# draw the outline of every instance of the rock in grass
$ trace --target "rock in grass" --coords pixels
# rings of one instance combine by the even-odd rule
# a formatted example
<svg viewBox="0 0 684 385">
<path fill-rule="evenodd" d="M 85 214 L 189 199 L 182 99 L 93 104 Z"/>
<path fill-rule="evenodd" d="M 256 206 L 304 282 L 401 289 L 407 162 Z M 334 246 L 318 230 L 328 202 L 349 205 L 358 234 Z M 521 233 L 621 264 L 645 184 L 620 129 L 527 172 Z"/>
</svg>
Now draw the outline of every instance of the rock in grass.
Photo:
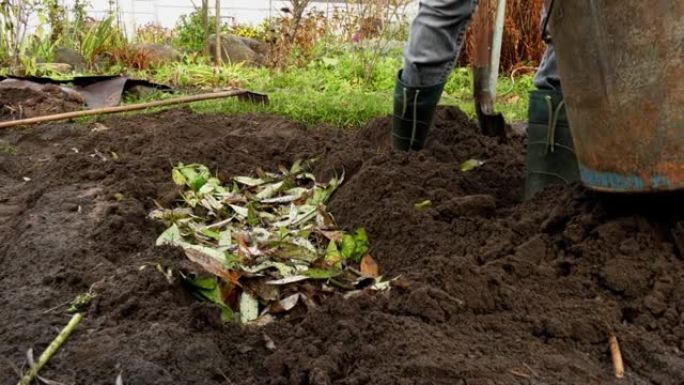
<svg viewBox="0 0 684 385">
<path fill-rule="evenodd" d="M 86 67 L 86 61 L 84 57 L 77 51 L 69 48 L 63 47 L 55 48 L 53 60 L 56 63 L 64 63 L 70 65 L 73 69 L 77 71 L 83 71 Z"/>
<path fill-rule="evenodd" d="M 264 44 L 254 39 L 243 38 L 239 36 L 228 34 L 221 34 L 222 61 L 226 63 L 243 63 L 256 65 L 262 64 L 266 49 Z M 210 53 L 215 59 L 216 45 L 216 39 L 215 35 L 211 35 L 209 39 L 210 45 Z"/>
</svg>

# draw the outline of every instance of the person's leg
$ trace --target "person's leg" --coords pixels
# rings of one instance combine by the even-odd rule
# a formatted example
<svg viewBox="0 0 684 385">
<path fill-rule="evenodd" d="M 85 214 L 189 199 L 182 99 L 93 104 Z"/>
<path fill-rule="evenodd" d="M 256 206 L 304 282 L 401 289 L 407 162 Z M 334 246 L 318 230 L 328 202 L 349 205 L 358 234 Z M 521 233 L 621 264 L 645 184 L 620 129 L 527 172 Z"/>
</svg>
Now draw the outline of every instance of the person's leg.
<svg viewBox="0 0 684 385">
<path fill-rule="evenodd" d="M 412 23 L 409 40 L 404 53 L 404 67 L 401 79 L 407 87 L 429 87 L 444 83 L 450 74 L 454 64 L 460 53 L 465 35 L 466 28 L 477 5 L 477 0 L 421 0 L 419 6 L 419 11 Z"/>
<path fill-rule="evenodd" d="M 552 42 L 547 43 L 545 51 L 538 68 L 533 81 L 536 88 L 540 90 L 548 90 L 561 91 L 561 83 L 556 60 L 555 49 Z"/>
<path fill-rule="evenodd" d="M 477 0 L 422 0 L 419 5 L 419 10 L 412 24 L 410 35 L 404 54 L 404 68 L 398 75 L 395 89 L 392 140 L 393 148 L 400 150 L 420 150 L 423 146 L 433 119 L 434 113 L 445 83 L 460 53 L 467 25 L 477 5 Z"/>
<path fill-rule="evenodd" d="M 529 97 L 526 167 L 526 175 L 525 198 L 529 199 L 550 184 L 568 184 L 579 180 L 579 172 L 571 132 L 569 128 L 561 87 L 561 81 L 558 71 L 554 46 L 549 42 L 534 79 L 534 84 L 537 89 L 530 92 Z"/>
</svg>

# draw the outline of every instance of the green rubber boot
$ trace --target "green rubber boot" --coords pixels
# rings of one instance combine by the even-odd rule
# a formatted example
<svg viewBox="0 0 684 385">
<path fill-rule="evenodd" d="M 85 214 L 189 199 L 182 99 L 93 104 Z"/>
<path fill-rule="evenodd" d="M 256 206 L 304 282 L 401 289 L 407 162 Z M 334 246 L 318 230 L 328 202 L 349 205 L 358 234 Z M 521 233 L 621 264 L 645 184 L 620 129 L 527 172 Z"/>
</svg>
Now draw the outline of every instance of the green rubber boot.
<svg viewBox="0 0 684 385">
<path fill-rule="evenodd" d="M 562 94 L 558 91 L 537 90 L 529 93 L 529 122 L 527 134 L 528 141 L 526 162 L 527 170 L 525 192 L 525 199 L 531 199 L 535 194 L 551 184 L 568 184 L 580 180 L 579 171 L 572 136 L 569 127 Z"/>
<path fill-rule="evenodd" d="M 401 70 L 397 77 L 394 96 L 394 106 L 392 136 L 392 146 L 395 150 L 408 151 L 412 150 L 417 151 L 422 149 L 425 143 L 429 131 L 432 124 L 436 108 L 444 88 L 444 84 L 428 87 L 410 88 L 404 85 L 401 80 Z"/>
</svg>

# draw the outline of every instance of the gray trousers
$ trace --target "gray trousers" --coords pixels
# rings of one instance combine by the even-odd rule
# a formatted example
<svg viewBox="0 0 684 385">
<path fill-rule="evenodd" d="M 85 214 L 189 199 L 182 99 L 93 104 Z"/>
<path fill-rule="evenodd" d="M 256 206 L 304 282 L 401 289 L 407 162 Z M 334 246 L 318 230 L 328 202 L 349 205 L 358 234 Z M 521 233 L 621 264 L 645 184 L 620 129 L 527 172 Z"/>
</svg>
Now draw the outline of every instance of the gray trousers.
<svg viewBox="0 0 684 385">
<path fill-rule="evenodd" d="M 418 13 L 412 24 L 408 43 L 404 53 L 404 67 L 401 80 L 408 87 L 427 87 L 445 83 L 449 76 L 459 56 L 463 43 L 466 28 L 477 5 L 478 0 L 420 0 Z M 560 83 L 553 45 L 548 44 L 534 79 L 535 86 L 539 89 L 560 90 Z"/>
</svg>

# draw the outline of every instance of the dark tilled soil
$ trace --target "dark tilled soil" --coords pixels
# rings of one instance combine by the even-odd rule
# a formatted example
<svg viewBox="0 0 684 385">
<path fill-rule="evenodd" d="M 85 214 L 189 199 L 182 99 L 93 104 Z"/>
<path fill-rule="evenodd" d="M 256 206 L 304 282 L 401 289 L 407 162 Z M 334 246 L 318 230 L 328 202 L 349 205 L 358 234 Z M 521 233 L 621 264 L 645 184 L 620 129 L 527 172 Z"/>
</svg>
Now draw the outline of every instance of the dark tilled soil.
<svg viewBox="0 0 684 385">
<path fill-rule="evenodd" d="M 29 347 L 38 355 L 68 320 L 63 304 L 92 287 L 98 294 L 78 329 L 44 369 L 43 377 L 66 384 L 113 384 L 120 373 L 124 384 L 469 384 L 684 384 L 684 214 L 681 196 L 631 197 L 601 197 L 575 186 L 549 189 L 530 202 L 522 203 L 524 139 L 518 138 L 505 146 L 482 136 L 459 110 L 441 109 L 428 149 L 418 154 L 395 154 L 388 150 L 389 119 L 379 119 L 358 132 L 310 129 L 276 117 L 197 115 L 181 108 L 155 114 L 107 118 L 100 122 L 110 129 L 68 123 L 1 131 L 0 138 L 16 147 L 16 155 L 0 154 L 0 357 L 0 384 L 15 384 Z M 170 179 L 170 167 L 177 162 L 203 162 L 223 176 L 247 173 L 257 167 L 270 168 L 312 155 L 321 158 L 318 173 L 323 177 L 345 170 L 347 178 L 329 206 L 343 228 L 367 227 L 375 256 L 386 276 L 403 276 L 391 293 L 345 300 L 336 296 L 314 311 L 299 313 L 260 329 L 221 324 L 218 311 L 191 298 L 178 283 L 170 283 L 153 266 L 157 263 L 176 269 L 193 268 L 176 249 L 153 247 L 161 226 L 145 218 L 156 200 L 166 206 L 177 197 Z M 614 381 L 607 340 L 612 333 L 619 337 L 626 366 L 626 379 Z M 487 161 L 482 167 L 464 174 L 458 164 L 471 158 Z M 418 211 L 413 203 L 431 199 L 432 207 Z"/>
<path fill-rule="evenodd" d="M 0 121 L 28 118 L 65 112 L 80 110 L 84 109 L 84 101 L 80 96 L 72 92 L 66 92 L 61 87 L 52 84 L 42 85 L 34 84 L 30 86 L 22 85 L 19 81 L 17 84 L 10 82 L 11 86 L 4 84 L 0 89 Z"/>
</svg>

